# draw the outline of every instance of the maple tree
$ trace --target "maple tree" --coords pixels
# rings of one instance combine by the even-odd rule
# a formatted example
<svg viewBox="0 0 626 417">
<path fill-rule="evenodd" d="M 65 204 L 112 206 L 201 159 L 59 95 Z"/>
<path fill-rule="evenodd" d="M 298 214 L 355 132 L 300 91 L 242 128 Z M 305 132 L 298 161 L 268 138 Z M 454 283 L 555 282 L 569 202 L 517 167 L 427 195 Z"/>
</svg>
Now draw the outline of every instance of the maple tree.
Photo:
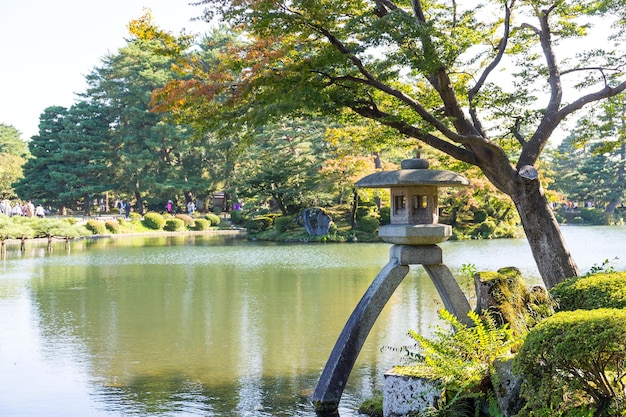
<svg viewBox="0 0 626 417">
<path fill-rule="evenodd" d="M 332 116 L 348 120 L 356 115 L 375 121 L 464 162 L 479 167 L 492 184 L 510 197 L 517 209 L 539 271 L 548 288 L 580 272 L 566 245 L 538 177 L 540 155 L 555 131 L 570 116 L 588 104 L 617 95 L 626 88 L 622 70 L 625 60 L 623 44 L 623 3 L 616 1 L 587 2 L 581 1 L 516 0 L 467 2 L 404 0 L 353 0 L 349 2 L 297 0 L 202 0 L 206 21 L 217 19 L 241 30 L 242 36 L 230 43 L 207 66 L 191 59 L 183 69 L 189 78 L 172 83 L 153 98 L 155 106 L 215 128 L 220 125 L 246 134 L 270 120 L 287 114 Z M 594 32 L 592 24 L 600 18 L 603 42 L 595 41 L 587 47 L 580 41 Z"/>
</svg>

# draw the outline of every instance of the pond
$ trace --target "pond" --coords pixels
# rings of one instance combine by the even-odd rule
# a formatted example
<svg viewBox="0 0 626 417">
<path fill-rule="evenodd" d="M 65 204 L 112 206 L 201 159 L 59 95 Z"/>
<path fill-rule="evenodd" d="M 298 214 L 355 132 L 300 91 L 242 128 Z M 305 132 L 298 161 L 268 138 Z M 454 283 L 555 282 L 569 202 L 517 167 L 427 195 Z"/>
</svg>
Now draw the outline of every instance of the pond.
<svg viewBox="0 0 626 417">
<path fill-rule="evenodd" d="M 36 242 L 27 242 L 25 253 L 12 245 L 0 266 L 0 416 L 107 416 L 316 416 L 308 400 L 344 323 L 376 274 L 388 262 L 389 244 L 270 244 L 203 235 L 160 237 L 131 237 L 75 241 L 68 253 L 61 242 L 50 252 Z M 394 349 L 411 343 L 407 335 L 409 328 L 428 335 L 438 323 L 437 311 L 443 305 L 423 268 L 414 266 L 386 306 L 368 338 L 346 388 L 338 414 L 353 417 L 360 402 L 382 388 L 382 374 L 402 358 Z M 521 268 L 530 286 L 540 281 L 525 240 L 443 242 L 444 261 L 458 278 L 463 264 L 472 263 L 480 270 L 494 270 L 508 265 Z M 617 270 L 626 270 L 624 259 L 617 259 L 626 247 L 626 227 L 569 227 L 562 228 L 568 244 L 583 272 L 609 258 Z"/>
</svg>

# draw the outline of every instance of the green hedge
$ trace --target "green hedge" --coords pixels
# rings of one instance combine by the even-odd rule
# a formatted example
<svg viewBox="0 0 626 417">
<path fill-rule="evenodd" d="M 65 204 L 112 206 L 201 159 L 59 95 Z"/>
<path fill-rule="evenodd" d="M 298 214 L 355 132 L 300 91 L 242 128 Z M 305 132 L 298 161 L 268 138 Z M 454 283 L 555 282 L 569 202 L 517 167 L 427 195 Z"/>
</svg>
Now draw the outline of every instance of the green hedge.
<svg viewBox="0 0 626 417">
<path fill-rule="evenodd" d="M 118 234 L 120 231 L 120 223 L 117 221 L 110 220 L 105 222 L 105 226 L 108 231 L 113 234 Z"/>
<path fill-rule="evenodd" d="M 358 230 L 360 230 L 366 232 L 371 233 L 375 232 L 378 228 L 380 223 L 379 222 L 378 218 L 369 215 L 361 218 L 360 219 L 358 223 Z"/>
<path fill-rule="evenodd" d="M 200 219 L 195 219 L 195 223 L 193 227 L 194 230 L 198 231 L 209 230 L 211 225 L 210 221 L 206 219 L 198 218 Z"/>
<path fill-rule="evenodd" d="M 95 220 L 88 220 L 85 226 L 87 230 L 91 231 L 94 234 L 99 235 L 106 234 L 106 230 L 105 223 L 101 221 Z"/>
<path fill-rule="evenodd" d="M 193 218 L 187 214 L 178 214 L 174 217 L 183 221 L 186 227 L 193 227 L 195 222 L 194 218 Z"/>
<path fill-rule="evenodd" d="M 544 410 L 549 410 L 557 416 L 556 410 L 565 411 L 579 406 L 590 398 L 594 400 L 588 405 L 595 408 L 603 415 L 621 415 L 619 414 L 603 414 L 603 411 L 617 404 L 624 404 L 626 378 L 624 366 L 626 359 L 626 309 L 597 309 L 559 312 L 541 322 L 529 332 L 514 362 L 514 371 L 522 376 L 523 381 L 521 394 L 527 400 L 526 411 L 539 410 L 545 411 L 531 415 L 552 415 Z"/>
<path fill-rule="evenodd" d="M 205 216 L 206 220 L 210 221 L 210 223 L 212 226 L 216 226 L 220 224 L 221 220 L 221 218 L 217 215 L 213 213 L 207 213 Z"/>
<path fill-rule="evenodd" d="M 608 273 L 601 273 L 589 276 L 572 278 L 565 281 L 553 287 L 551 290 L 552 297 L 557 301 L 559 310 L 568 311 L 580 309 L 589 310 L 599 308 L 626 308 L 626 272 L 612 272 Z"/>
<path fill-rule="evenodd" d="M 163 229 L 167 231 L 184 231 L 185 229 L 185 222 L 182 220 L 178 218 L 170 218 L 172 219 L 167 219 L 165 225 Z"/>
<path fill-rule="evenodd" d="M 145 214 L 143 222 L 146 227 L 151 229 L 158 230 L 162 229 L 165 225 L 165 218 L 161 214 L 154 212 L 150 212 Z"/>
<path fill-rule="evenodd" d="M 243 224 L 247 219 L 247 215 L 241 210 L 234 210 L 230 212 L 231 217 L 231 221 L 235 224 Z"/>
<path fill-rule="evenodd" d="M 293 223 L 293 217 L 291 216 L 279 216 L 281 217 L 277 217 L 274 221 L 274 227 L 281 233 L 286 231 L 290 228 Z"/>
</svg>

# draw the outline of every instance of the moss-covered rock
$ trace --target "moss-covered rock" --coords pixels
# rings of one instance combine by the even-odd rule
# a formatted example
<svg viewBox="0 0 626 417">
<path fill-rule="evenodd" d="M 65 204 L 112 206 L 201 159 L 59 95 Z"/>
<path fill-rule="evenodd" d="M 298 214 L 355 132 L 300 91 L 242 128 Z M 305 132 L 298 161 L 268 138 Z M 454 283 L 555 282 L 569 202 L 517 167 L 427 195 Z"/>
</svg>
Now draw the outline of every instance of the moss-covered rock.
<svg viewBox="0 0 626 417">
<path fill-rule="evenodd" d="M 494 272 L 478 272 L 474 278 L 477 297 L 477 311 L 488 311 L 501 320 L 501 324 L 508 323 L 516 335 L 523 335 L 538 322 L 554 313 L 554 302 L 542 287 L 528 288 L 520 270 L 514 267 L 507 267 Z"/>
</svg>

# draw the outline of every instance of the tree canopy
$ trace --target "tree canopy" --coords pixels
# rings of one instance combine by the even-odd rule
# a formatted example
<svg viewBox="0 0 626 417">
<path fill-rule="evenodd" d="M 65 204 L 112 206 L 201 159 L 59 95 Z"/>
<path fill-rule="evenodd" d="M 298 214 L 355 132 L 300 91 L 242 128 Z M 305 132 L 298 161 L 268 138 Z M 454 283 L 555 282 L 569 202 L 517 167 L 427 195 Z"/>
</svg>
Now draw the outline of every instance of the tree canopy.
<svg viewBox="0 0 626 417">
<path fill-rule="evenodd" d="M 255 127 L 285 115 L 326 115 L 349 121 L 358 116 L 375 121 L 464 162 L 478 167 L 499 190 L 510 196 L 517 209 L 541 274 L 548 288 L 579 271 L 565 245 L 538 178 L 539 158 L 554 132 L 570 116 L 588 104 L 617 95 L 626 88 L 622 68 L 624 64 L 623 31 L 624 3 L 617 1 L 492 1 L 464 2 L 405 0 L 355 0 L 350 2 L 294 0 L 202 0 L 206 21 L 217 18 L 242 31 L 238 42 L 234 42 L 208 66 L 181 65 L 188 78 L 170 84 L 155 96 L 156 109 L 167 110 L 183 119 L 213 126 L 227 119 L 230 127 L 241 132 L 254 132 Z M 582 40 L 597 32 L 594 23 L 601 23 L 604 42 L 593 41 L 586 49 Z"/>
</svg>

